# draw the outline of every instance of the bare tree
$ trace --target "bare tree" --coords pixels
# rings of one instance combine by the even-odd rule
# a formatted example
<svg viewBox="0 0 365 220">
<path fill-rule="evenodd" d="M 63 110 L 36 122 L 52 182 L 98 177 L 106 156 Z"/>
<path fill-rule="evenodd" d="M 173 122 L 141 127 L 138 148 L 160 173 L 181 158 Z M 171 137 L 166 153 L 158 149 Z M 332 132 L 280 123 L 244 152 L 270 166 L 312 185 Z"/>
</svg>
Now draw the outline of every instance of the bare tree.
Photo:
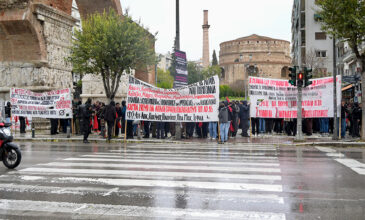
<svg viewBox="0 0 365 220">
<path fill-rule="evenodd" d="M 328 74 L 326 70 L 326 65 L 328 61 L 328 58 L 326 57 L 318 57 L 315 51 L 316 50 L 311 49 L 306 55 L 305 57 L 304 64 L 305 66 L 312 69 L 313 71 L 313 78 L 325 77 Z"/>
</svg>

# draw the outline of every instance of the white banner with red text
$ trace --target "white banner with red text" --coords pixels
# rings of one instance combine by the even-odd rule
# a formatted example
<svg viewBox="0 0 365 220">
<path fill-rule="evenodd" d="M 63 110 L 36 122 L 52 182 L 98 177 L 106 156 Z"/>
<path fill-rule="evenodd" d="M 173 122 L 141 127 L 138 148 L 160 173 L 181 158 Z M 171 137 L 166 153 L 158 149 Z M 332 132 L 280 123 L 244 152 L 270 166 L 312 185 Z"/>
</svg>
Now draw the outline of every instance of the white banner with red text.
<svg viewBox="0 0 365 220">
<path fill-rule="evenodd" d="M 249 77 L 249 87 L 250 91 L 249 94 L 251 106 L 250 111 L 251 117 L 266 118 L 297 118 L 297 95 L 298 91 L 297 88 L 289 84 L 288 80 L 271 79 L 255 77 Z M 325 78 L 321 78 L 313 79 L 311 85 L 303 89 L 302 104 L 302 118 L 329 118 L 334 117 L 333 94 L 333 77 L 327 77 Z M 341 95 L 341 76 L 337 76 L 337 81 L 337 115 L 340 115 Z"/>
<path fill-rule="evenodd" d="M 203 81 L 187 86 L 174 89 L 164 89 L 158 88 L 132 77 L 129 77 L 129 83 L 127 105 L 126 119 L 129 120 L 154 121 L 171 122 L 205 122 L 218 121 L 219 89 L 219 79 L 217 75 Z"/>
<path fill-rule="evenodd" d="M 72 118 L 72 102 L 71 89 L 65 89 L 57 90 L 41 93 L 35 93 L 31 91 L 26 89 L 12 88 L 10 91 L 10 99 L 12 107 L 11 111 L 13 116 L 33 117 L 46 118 L 54 118 L 61 119 Z"/>
</svg>

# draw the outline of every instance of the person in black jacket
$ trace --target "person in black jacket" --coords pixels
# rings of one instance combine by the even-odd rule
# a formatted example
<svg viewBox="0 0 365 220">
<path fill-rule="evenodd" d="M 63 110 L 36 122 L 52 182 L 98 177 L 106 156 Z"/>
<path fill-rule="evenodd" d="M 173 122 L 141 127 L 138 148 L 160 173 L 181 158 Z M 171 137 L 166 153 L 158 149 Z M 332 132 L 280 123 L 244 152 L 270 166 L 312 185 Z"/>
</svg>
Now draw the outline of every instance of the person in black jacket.
<svg viewBox="0 0 365 220">
<path fill-rule="evenodd" d="M 240 127 L 242 130 L 241 136 L 244 137 L 249 137 L 248 133 L 247 133 L 249 125 L 250 109 L 250 107 L 247 101 L 241 101 L 241 104 L 239 105 L 240 109 L 239 117 L 240 119 Z"/>
<path fill-rule="evenodd" d="M 11 103 L 9 102 L 7 102 L 7 105 L 5 107 L 5 121 L 6 123 L 10 123 L 11 121 Z"/>
<path fill-rule="evenodd" d="M 104 118 L 107 123 L 108 127 L 108 141 L 110 141 L 112 137 L 112 130 L 114 126 L 114 123 L 116 119 L 116 111 L 115 102 L 113 101 L 111 101 L 109 105 L 105 107 Z"/>
<path fill-rule="evenodd" d="M 353 132 L 352 136 L 355 137 L 360 137 L 359 131 L 360 131 L 359 127 L 360 119 L 361 121 L 362 112 L 361 108 L 360 108 L 358 103 L 354 103 L 353 112 L 352 110 L 353 116 Z"/>
<path fill-rule="evenodd" d="M 92 110 L 91 99 L 89 98 L 85 104 L 85 105 L 82 109 L 82 121 L 84 137 L 83 142 L 85 143 L 89 143 L 87 139 L 91 131 L 91 121 L 90 121 L 92 114 Z"/>
<path fill-rule="evenodd" d="M 119 135 L 120 129 L 122 129 L 118 127 L 118 123 L 120 123 L 123 116 L 122 109 L 120 106 L 120 103 L 116 103 L 116 112 L 118 116 L 116 119 L 115 130 L 115 136 L 118 137 Z M 120 132 L 123 133 L 123 132 L 124 131 Z"/>
</svg>

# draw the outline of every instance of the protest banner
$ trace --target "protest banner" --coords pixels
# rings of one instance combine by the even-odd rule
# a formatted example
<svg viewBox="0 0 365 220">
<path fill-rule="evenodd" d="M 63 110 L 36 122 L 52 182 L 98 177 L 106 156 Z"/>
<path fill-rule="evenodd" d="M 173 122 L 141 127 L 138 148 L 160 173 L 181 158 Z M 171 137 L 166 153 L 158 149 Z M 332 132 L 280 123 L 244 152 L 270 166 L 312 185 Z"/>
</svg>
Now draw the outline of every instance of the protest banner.
<svg viewBox="0 0 365 220">
<path fill-rule="evenodd" d="M 187 86 L 188 84 L 188 77 L 187 64 L 187 60 L 186 53 L 182 51 L 175 51 L 175 54 L 174 52 L 176 62 L 175 65 L 175 71 L 176 71 L 174 83 L 174 88 L 178 88 L 180 87 Z"/>
<path fill-rule="evenodd" d="M 10 91 L 10 99 L 12 107 L 12 115 L 15 116 L 31 117 L 48 118 L 54 118 L 61 119 L 72 118 L 72 104 L 71 89 L 67 89 L 57 90 L 41 93 L 35 93 L 29 90 L 16 88 L 12 88 Z"/>
<path fill-rule="evenodd" d="M 297 118 L 297 88 L 289 84 L 288 80 L 271 79 L 255 77 L 249 77 L 249 83 L 250 93 L 249 91 L 251 105 L 250 112 L 251 117 L 268 118 Z M 324 78 L 312 79 L 313 84 L 303 89 L 302 106 L 302 118 L 327 118 L 334 117 L 333 98 L 333 77 L 328 77 Z M 337 76 L 337 100 L 341 100 L 341 77 Z M 340 115 L 340 101 L 338 101 L 337 111 L 338 111 L 337 115 Z"/>
<path fill-rule="evenodd" d="M 175 89 L 165 89 L 157 88 L 153 86 L 132 77 L 129 77 L 129 82 L 126 118 L 128 120 L 157 121 L 170 122 L 203 122 L 218 121 L 219 89 L 219 80 L 218 75 L 205 80 L 188 86 Z"/>
</svg>

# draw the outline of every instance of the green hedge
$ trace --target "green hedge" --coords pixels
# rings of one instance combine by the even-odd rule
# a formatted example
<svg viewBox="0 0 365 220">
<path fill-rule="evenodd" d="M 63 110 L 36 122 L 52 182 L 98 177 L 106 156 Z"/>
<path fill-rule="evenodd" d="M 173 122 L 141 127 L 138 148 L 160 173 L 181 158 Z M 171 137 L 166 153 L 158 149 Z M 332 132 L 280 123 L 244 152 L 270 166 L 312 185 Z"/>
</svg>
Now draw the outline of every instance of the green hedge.
<svg viewBox="0 0 365 220">
<path fill-rule="evenodd" d="M 220 85 L 220 98 L 223 98 L 228 96 L 229 97 L 243 97 L 245 96 L 245 92 L 243 90 L 239 91 L 241 90 L 235 90 L 230 87 L 231 86 L 225 85 Z"/>
</svg>

